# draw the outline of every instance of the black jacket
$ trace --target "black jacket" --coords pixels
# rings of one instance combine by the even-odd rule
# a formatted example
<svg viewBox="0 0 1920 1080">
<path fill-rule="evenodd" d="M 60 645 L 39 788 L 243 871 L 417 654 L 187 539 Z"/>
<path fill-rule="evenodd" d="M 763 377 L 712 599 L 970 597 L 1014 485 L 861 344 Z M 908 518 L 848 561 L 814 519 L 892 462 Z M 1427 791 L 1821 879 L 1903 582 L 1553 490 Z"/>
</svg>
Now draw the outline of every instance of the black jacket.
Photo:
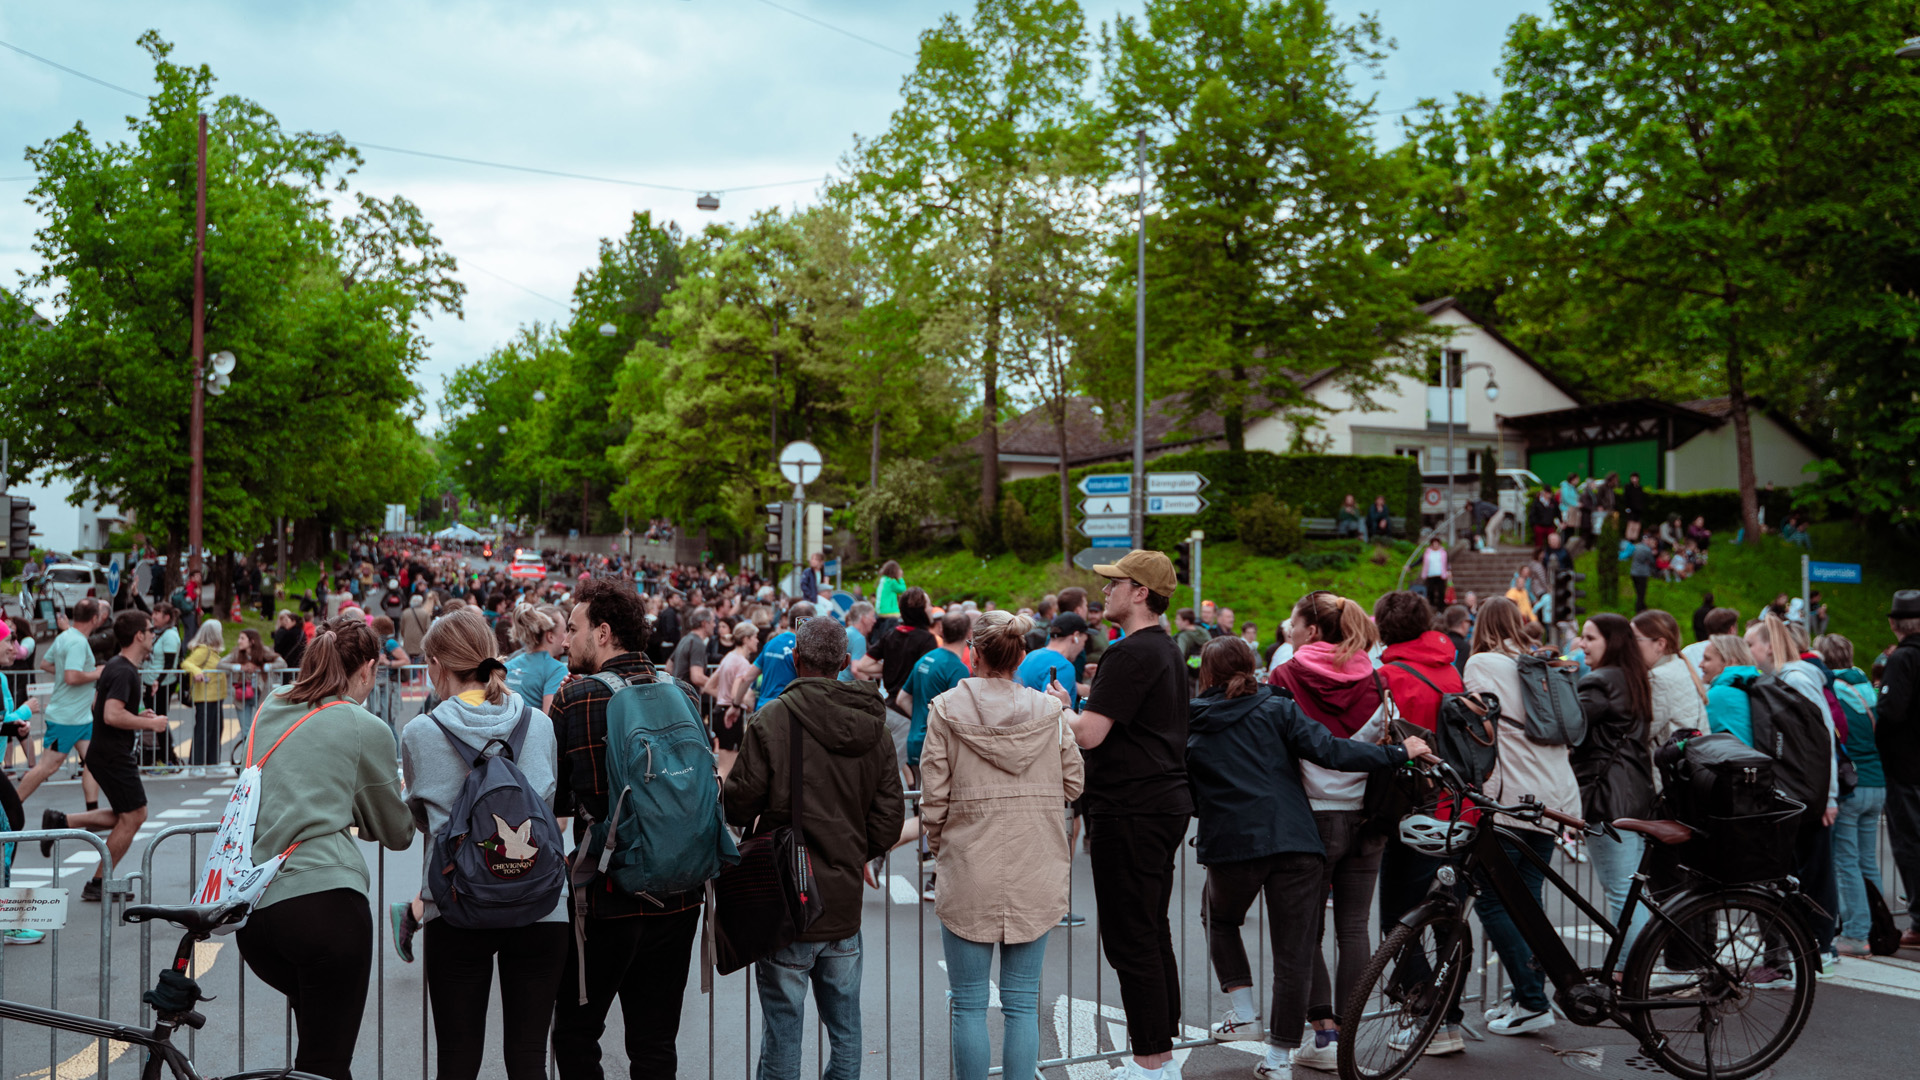
<svg viewBox="0 0 1920 1080">
<path fill-rule="evenodd" d="M 1625 673 L 1615 666 L 1595 669 L 1579 681 L 1578 694 L 1588 728 L 1585 740 L 1571 751 L 1571 762 L 1581 793 L 1584 818 L 1594 823 L 1622 818 L 1645 818 L 1653 809 L 1652 765 L 1648 746 L 1649 717 L 1634 714 Z"/>
<path fill-rule="evenodd" d="M 1530 527 L 1543 528 L 1553 528 L 1559 520 L 1559 506 L 1557 501 L 1542 501 L 1536 497 L 1529 505 L 1528 518 Z"/>
<path fill-rule="evenodd" d="M 1887 658 L 1883 687 L 1876 711 L 1875 739 L 1887 777 L 1892 782 L 1903 784 L 1920 784 L 1920 635 L 1909 635 L 1901 640 Z"/>
<path fill-rule="evenodd" d="M 1646 494 L 1643 486 L 1630 482 L 1624 488 L 1621 494 L 1621 510 L 1627 519 L 1644 519 L 1647 509 Z"/>
<path fill-rule="evenodd" d="M 1338 771 L 1361 772 L 1396 767 L 1406 761 L 1406 752 L 1399 746 L 1379 746 L 1336 737 L 1322 724 L 1304 717 L 1294 702 L 1262 685 L 1251 695 L 1227 699 L 1217 688 L 1191 701 L 1186 755 L 1188 776 L 1198 823 L 1198 861 L 1205 865 L 1248 860 L 1286 852 L 1326 854 L 1300 777 L 1299 759 Z"/>
<path fill-rule="evenodd" d="M 818 920 L 799 939 L 806 942 L 838 941 L 852 936 L 862 927 L 862 864 L 886 853 L 898 839 L 906 812 L 893 741 L 885 726 L 885 709 L 872 683 L 806 676 L 795 680 L 776 698 L 762 707 L 746 725 L 739 757 L 725 780 L 723 799 L 727 821 L 737 826 L 778 827 L 791 821 L 789 770 L 789 716 L 797 717 L 803 732 L 802 773 L 806 796 L 803 827 L 825 908 Z"/>
</svg>

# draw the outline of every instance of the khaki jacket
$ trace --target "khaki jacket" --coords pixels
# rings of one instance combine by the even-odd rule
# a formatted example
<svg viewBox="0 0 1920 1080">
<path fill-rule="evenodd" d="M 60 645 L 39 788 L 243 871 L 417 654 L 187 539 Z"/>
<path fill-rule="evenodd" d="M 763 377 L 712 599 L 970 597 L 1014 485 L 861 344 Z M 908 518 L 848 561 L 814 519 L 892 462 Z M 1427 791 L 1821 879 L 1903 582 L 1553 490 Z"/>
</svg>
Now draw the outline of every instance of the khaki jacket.
<svg viewBox="0 0 1920 1080">
<path fill-rule="evenodd" d="M 974 942 L 1019 944 L 1039 939 L 1067 913 L 1072 856 L 1065 827 L 1064 806 L 1084 790 L 1084 763 L 1057 699 L 1007 679 L 969 678 L 932 700 L 922 757 L 923 793 L 920 813 L 937 866 L 935 914 L 955 935 Z"/>
</svg>

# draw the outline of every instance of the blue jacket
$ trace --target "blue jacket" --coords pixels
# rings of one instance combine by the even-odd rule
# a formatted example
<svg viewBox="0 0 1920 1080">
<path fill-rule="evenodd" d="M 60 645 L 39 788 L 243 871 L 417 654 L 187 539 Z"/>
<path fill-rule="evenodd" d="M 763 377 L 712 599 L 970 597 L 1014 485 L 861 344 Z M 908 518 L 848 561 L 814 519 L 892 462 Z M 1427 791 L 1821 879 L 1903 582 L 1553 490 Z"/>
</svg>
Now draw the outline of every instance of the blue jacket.
<svg viewBox="0 0 1920 1080">
<path fill-rule="evenodd" d="M 1879 696 L 1867 676 L 1857 668 L 1848 668 L 1834 673 L 1836 683 L 1834 692 L 1847 716 L 1848 731 L 1844 746 L 1858 773 L 1858 785 L 1862 787 L 1885 787 L 1886 779 L 1876 740 L 1873 712 Z"/>
<path fill-rule="evenodd" d="M 1198 861 L 1204 865 L 1249 860 L 1286 852 L 1325 854 L 1297 764 L 1302 759 L 1336 771 L 1365 772 L 1395 767 L 1406 762 L 1405 750 L 1396 746 L 1379 746 L 1336 737 L 1321 723 L 1308 719 L 1291 700 L 1262 685 L 1253 694 L 1229 699 L 1217 688 L 1191 701 L 1187 757 L 1188 775 L 1198 822 Z"/>
<path fill-rule="evenodd" d="M 1726 667 L 1708 689 L 1707 712 L 1710 731 L 1731 733 L 1744 744 L 1752 747 L 1751 707 L 1747 693 L 1733 683 L 1737 679 L 1758 677 L 1761 673 L 1757 667 L 1742 665 Z"/>
</svg>

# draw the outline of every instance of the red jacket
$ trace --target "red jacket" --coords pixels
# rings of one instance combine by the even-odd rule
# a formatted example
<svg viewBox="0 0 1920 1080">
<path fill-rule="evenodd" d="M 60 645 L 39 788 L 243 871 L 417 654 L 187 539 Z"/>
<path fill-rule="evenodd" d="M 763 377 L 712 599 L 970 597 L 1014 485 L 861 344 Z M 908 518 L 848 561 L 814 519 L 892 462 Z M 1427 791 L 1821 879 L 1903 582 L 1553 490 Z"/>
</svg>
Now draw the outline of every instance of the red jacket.
<svg viewBox="0 0 1920 1080">
<path fill-rule="evenodd" d="M 1429 630 L 1416 639 L 1387 647 L 1381 655 L 1379 672 L 1386 683 L 1400 716 L 1410 722 L 1430 730 L 1435 729 L 1441 694 L 1465 692 L 1461 675 L 1453 665 L 1455 647 L 1445 633 Z M 1426 683 L 1407 670 L 1408 666 L 1426 678 Z"/>
</svg>

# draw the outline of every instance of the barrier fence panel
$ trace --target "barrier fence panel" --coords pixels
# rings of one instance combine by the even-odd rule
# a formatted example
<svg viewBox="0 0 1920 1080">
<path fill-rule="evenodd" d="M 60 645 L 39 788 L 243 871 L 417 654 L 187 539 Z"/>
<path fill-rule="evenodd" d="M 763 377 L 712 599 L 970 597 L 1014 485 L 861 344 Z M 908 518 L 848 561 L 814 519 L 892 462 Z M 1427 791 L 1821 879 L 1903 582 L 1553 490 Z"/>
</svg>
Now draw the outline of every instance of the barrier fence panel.
<svg viewBox="0 0 1920 1080">
<path fill-rule="evenodd" d="M 911 844 L 887 854 L 863 900 L 862 1075 L 921 1078 L 952 1076 L 950 1017 L 940 924 L 924 895 L 933 869 Z M 1126 1017 L 1113 971 L 1102 952 L 1087 859 L 1075 851 L 1069 908 L 1087 919 L 1085 925 L 1051 930 L 1038 998 L 1042 1069 L 1048 1077 L 1094 1080 L 1127 1050 Z M 422 963 L 403 964 L 392 954 L 386 904 L 408 900 L 418 891 L 419 849 L 394 854 L 362 842 L 370 873 L 375 956 L 369 998 L 354 1066 L 356 1073 L 382 1079 L 425 1080 L 432 1075 L 434 1035 Z M 202 1032 L 187 1032 L 183 1046 L 205 1074 L 292 1065 L 294 1025 L 286 1000 L 248 972 L 230 935 L 200 945 L 191 972 L 218 1001 L 203 1009 L 210 1021 Z M 752 1079 L 764 1038 L 752 968 L 714 979 L 712 993 L 701 998 L 698 949 L 687 979 L 679 1041 L 681 1075 Z M 1214 1044 L 1206 1032 L 1228 1004 L 1211 965 L 1201 907 L 1206 869 L 1196 863 L 1191 844 L 1181 845 L 1169 918 L 1180 968 L 1181 1026 L 1176 1053 L 1219 1045 L 1209 1054 L 1262 1054 L 1262 1042 Z M 192 895 L 211 822 L 169 826 L 148 842 L 133 880 L 147 902 L 183 902 Z M 137 999 L 170 955 L 173 929 L 162 925 L 156 952 L 151 925 L 140 927 L 137 964 L 122 960 L 117 980 L 100 979 L 98 999 L 102 1016 L 150 1021 Z M 60 937 L 80 930 L 59 931 L 47 950 L 0 950 L 0 996 L 45 957 L 50 987 L 42 1004 L 74 1006 L 74 964 L 61 953 Z M 78 1080 L 136 1066 L 78 1036 L 58 1036 L 47 1042 L 47 1080 Z M 1546 913 L 1583 966 L 1599 966 L 1607 945 L 1604 933 L 1568 899 L 1550 892 Z M 1482 1037 L 1481 1009 L 1505 996 L 1506 976 L 1476 924 L 1476 970 L 1464 1001 L 1470 1040 Z M 1258 902 L 1241 930 L 1255 973 L 1254 993 L 1263 1022 L 1269 1009 L 1271 929 Z M 1581 846 L 1568 841 L 1555 852 L 1552 866 L 1581 894 L 1602 908 L 1600 886 Z M 801 1027 L 804 1069 L 824 1074 L 831 1048 L 816 1011 Z M 0 1023 L 0 1058 L 16 1077 L 23 1044 L 39 1045 L 20 1022 Z M 106 848 L 99 837 L 76 830 L 9 836 L 26 845 L 43 837 L 86 844 L 84 872 Z M 624 1038 L 617 1010 L 601 1043 L 609 1075 L 626 1069 Z M 489 1047 L 483 1077 L 501 1077 L 499 1000 L 496 995 L 483 1037 Z M 98 972 L 113 971 L 110 944 L 118 905 L 105 904 L 100 910 Z M 1330 931 L 1321 942 L 1330 972 L 1336 963 Z M 988 1026 L 998 1061 L 1001 1026 L 990 1017 Z M 1370 944 L 1379 942 L 1377 899 L 1371 912 Z M 1883 885 L 1898 890 L 1888 862 L 1882 862 Z M 999 1011 L 996 984 L 989 1011 Z"/>
<path fill-rule="evenodd" d="M 64 878 L 81 884 L 96 866 L 109 864 L 110 854 L 105 838 L 82 829 L 8 831 L 3 840 L 21 847 L 52 841 L 52 869 L 44 871 L 25 866 L 8 873 L 9 900 L 24 905 L 30 900 L 38 907 L 53 898 L 53 890 L 67 888 L 62 926 L 48 929 L 42 947 L 28 951 L 0 947 L 0 999 L 46 1008 L 108 1016 L 111 1008 L 113 903 L 98 904 L 98 924 L 88 933 L 89 914 L 76 889 L 62 884 Z M 64 1080 L 79 1067 L 109 1061 L 108 1041 L 45 1027 L 47 1079 Z M 21 1064 L 32 1061 L 35 1025 L 9 1020 L 0 1022 L 0 1065 L 8 1076 L 19 1075 Z M 47 972 L 46 993 L 43 999 L 34 991 L 32 971 L 44 962 Z M 74 999 L 90 980 L 98 986 L 94 1004 Z M 77 961 L 62 962 L 66 943 L 71 937 L 82 950 Z M 126 891 L 125 879 L 107 878 L 102 888 L 110 895 Z M 61 989 L 70 991 L 63 1002 Z"/>
</svg>

